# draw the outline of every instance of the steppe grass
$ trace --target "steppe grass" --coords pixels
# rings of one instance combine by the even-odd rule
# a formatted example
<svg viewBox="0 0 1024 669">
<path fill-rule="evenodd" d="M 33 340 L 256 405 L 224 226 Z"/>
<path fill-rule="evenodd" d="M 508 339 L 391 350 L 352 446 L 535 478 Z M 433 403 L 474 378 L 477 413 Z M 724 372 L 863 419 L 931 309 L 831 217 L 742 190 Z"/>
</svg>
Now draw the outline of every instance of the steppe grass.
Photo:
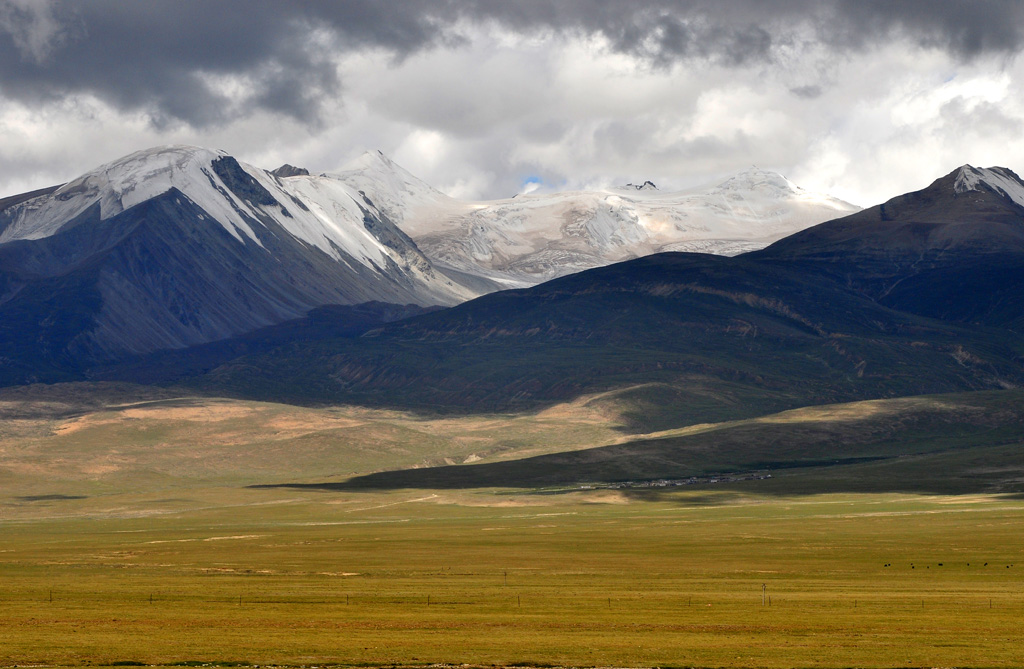
<svg viewBox="0 0 1024 669">
<path fill-rule="evenodd" d="M 327 477 L 338 478 L 383 469 L 506 459 L 589 447 L 628 439 L 613 411 L 581 401 L 557 406 L 541 412 L 516 415 L 484 415 L 453 418 L 349 407 L 308 408 L 269 403 L 194 397 L 135 398 L 128 391 L 103 403 L 77 404 L 70 387 L 62 393 L 57 389 L 36 398 L 0 392 L 0 518 L 5 512 L 18 515 L 30 509 L 10 507 L 4 499 L 52 494 L 90 496 L 223 485 L 234 486 Z M 91 385 L 79 391 L 86 399 L 95 393 Z"/>
<path fill-rule="evenodd" d="M 454 462 L 492 462 L 636 440 L 615 410 L 619 395 L 593 397 L 532 414 L 450 417 L 345 408 L 310 409 L 205 398 L 137 397 L 131 387 L 82 405 L 71 387 L 0 397 L 0 665 L 77 666 L 155 664 L 413 666 L 439 663 L 493 665 L 787 667 L 1024 667 L 1020 638 L 1024 616 L 1024 498 L 983 493 L 1014 490 L 1020 481 L 1019 392 L 936 397 L 811 408 L 732 424 L 694 426 L 644 437 L 677 441 L 707 435 L 710 445 L 757 448 L 773 430 L 786 429 L 786 450 L 805 444 L 840 454 L 862 442 L 890 457 L 910 443 L 910 455 L 849 465 L 778 470 L 771 479 L 725 485 L 581 490 L 578 484 L 546 488 L 361 491 L 249 487 L 254 484 L 343 482 L 352 473 Z M 967 423 L 981 426 L 977 434 L 960 434 Z"/>
<path fill-rule="evenodd" d="M 1024 501 L 1004 496 L 835 495 L 767 498 L 709 485 L 705 489 L 652 494 L 594 491 L 545 496 L 518 491 L 351 493 L 267 490 L 206 490 L 185 513 L 125 496 L 120 507 L 77 515 L 89 500 L 48 499 L 49 518 L 0 522 L 0 666 L 209 663 L 378 666 L 465 663 L 488 665 L 791 667 L 1012 667 L 1024 664 L 1020 634 L 1024 613 Z"/>
</svg>

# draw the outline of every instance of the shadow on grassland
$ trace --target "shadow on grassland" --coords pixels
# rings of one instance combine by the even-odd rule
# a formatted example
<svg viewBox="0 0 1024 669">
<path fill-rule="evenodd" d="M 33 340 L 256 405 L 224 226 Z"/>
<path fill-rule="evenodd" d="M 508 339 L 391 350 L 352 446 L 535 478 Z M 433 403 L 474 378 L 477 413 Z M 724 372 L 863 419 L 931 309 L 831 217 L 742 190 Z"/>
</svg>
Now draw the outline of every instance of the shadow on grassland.
<svg viewBox="0 0 1024 669">
<path fill-rule="evenodd" d="M 896 456 L 879 460 L 841 459 L 829 465 L 788 463 L 783 467 L 768 467 L 749 470 L 734 468 L 720 474 L 693 474 L 691 469 L 677 474 L 662 468 L 656 476 L 645 475 L 629 462 L 618 468 L 615 459 L 605 460 L 598 469 L 585 465 L 576 468 L 571 458 L 554 464 L 548 456 L 529 460 L 481 465 L 450 466 L 376 473 L 339 482 L 258 485 L 253 488 L 288 488 L 342 492 L 375 491 L 405 489 L 446 489 L 507 488 L 532 489 L 539 494 L 551 495 L 579 490 L 581 486 L 618 489 L 628 496 L 643 499 L 662 498 L 670 491 L 689 490 L 729 490 L 768 495 L 809 495 L 827 493 L 902 493 L 955 495 L 959 494 L 1012 493 L 1024 499 L 1024 455 L 1019 444 L 918 455 Z M 722 497 L 716 493 L 708 503 L 721 503 Z"/>
<path fill-rule="evenodd" d="M 583 485 L 612 486 L 625 490 L 661 489 L 688 486 L 738 486 L 764 494 L 812 494 L 824 492 L 902 492 L 952 494 L 991 492 L 1024 493 L 1024 404 L 1018 391 L 892 400 L 810 408 L 729 424 L 708 431 L 508 461 L 379 472 L 339 482 L 281 485 L 287 487 L 343 491 L 411 489 L 525 488 L 549 490 Z"/>
</svg>

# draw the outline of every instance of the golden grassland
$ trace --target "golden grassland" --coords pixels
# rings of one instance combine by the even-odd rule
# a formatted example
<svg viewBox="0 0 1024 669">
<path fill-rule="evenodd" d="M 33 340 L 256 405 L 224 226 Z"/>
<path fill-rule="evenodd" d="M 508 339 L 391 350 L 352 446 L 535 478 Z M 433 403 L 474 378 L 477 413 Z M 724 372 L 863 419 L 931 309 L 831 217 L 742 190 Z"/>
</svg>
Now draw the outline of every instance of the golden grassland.
<svg viewBox="0 0 1024 669">
<path fill-rule="evenodd" d="M 1020 634 L 1024 613 L 1024 502 L 1003 497 L 827 496 L 770 499 L 727 491 L 674 492 L 650 499 L 585 492 L 548 497 L 505 491 L 346 494 L 204 490 L 209 508 L 138 516 L 127 499 L 123 512 L 60 518 L 81 500 L 50 500 L 54 518 L 2 523 L 0 540 L 0 665 L 169 664 L 180 662 L 372 665 L 450 663 L 589 666 L 942 666 L 1015 667 L 1024 663 Z"/>
<path fill-rule="evenodd" d="M 0 398 L 0 484 L 10 497 L 49 494 L 93 495 L 219 483 L 233 486 L 327 476 L 343 477 L 383 469 L 498 460 L 621 442 L 628 439 L 614 415 L 583 400 L 532 414 L 458 417 L 425 417 L 403 412 L 365 409 L 357 407 L 305 408 L 271 403 L 190 397 L 133 401 L 126 397 L 97 408 L 76 411 L 72 400 L 45 403 Z M 9 514 L 31 510 L 7 508 Z"/>
<path fill-rule="evenodd" d="M 788 494 L 786 479 L 656 490 L 414 490 L 363 492 L 247 487 L 369 471 L 375 466 L 427 465 L 435 459 L 500 458 L 518 452 L 556 451 L 623 438 L 615 419 L 584 402 L 520 417 L 426 418 L 353 409 L 300 409 L 255 403 L 161 399 L 148 404 L 122 403 L 88 411 L 39 413 L 9 406 L 0 441 L 0 666 L 77 666 L 192 663 L 306 666 L 372 666 L 449 664 L 657 667 L 1024 667 L 1024 499 L 1010 495 Z M 888 411 L 887 407 L 864 405 L 786 414 L 766 420 L 794 422 L 832 412 L 838 420 Z"/>
</svg>

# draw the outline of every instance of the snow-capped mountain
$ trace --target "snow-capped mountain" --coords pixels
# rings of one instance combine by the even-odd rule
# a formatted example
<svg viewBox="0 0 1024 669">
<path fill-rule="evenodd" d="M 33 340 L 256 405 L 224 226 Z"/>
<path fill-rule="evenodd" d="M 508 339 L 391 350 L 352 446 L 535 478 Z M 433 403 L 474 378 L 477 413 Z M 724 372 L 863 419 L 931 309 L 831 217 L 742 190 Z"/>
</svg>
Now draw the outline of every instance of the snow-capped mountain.
<svg viewBox="0 0 1024 669">
<path fill-rule="evenodd" d="M 935 264 L 957 265 L 962 262 L 961 254 L 1024 254 L 1024 182 L 1013 171 L 1002 167 L 978 168 L 964 164 L 921 190 L 900 195 L 884 203 L 843 218 L 822 223 L 781 240 L 762 252 L 762 256 L 852 261 L 859 264 L 862 274 L 868 262 L 876 263 L 879 276 L 892 276 L 899 265 L 920 271 Z"/>
<path fill-rule="evenodd" d="M 410 239 L 354 187 L 336 178 L 292 172 L 285 178 L 239 162 L 227 154 L 194 147 L 172 146 L 137 152 L 99 168 L 60 187 L 35 196 L 8 198 L 0 216 L 0 333 L 7 350 L 43 341 L 47 350 L 39 356 L 103 359 L 212 341 L 301 316 L 318 305 L 376 302 L 453 305 L 486 291 L 468 287 L 437 270 Z"/>
<path fill-rule="evenodd" d="M 340 173 L 315 175 L 287 164 L 272 172 L 239 162 L 226 153 L 185 146 L 169 146 L 140 151 L 100 167 L 64 185 L 0 200 L 0 373 L 9 360 L 17 360 L 21 370 L 8 376 L 31 381 L 49 364 L 54 370 L 214 341 L 305 315 L 312 308 L 327 304 L 350 305 L 373 301 L 393 304 L 452 305 L 501 288 L 525 286 L 587 268 L 665 250 L 705 251 L 728 254 L 759 247 L 792 231 L 854 209 L 844 202 L 803 192 L 778 175 L 754 169 L 702 193 L 664 193 L 650 183 L 600 191 L 521 196 L 492 202 L 463 202 L 447 196 L 414 177 L 379 152 L 368 153 Z"/>
<path fill-rule="evenodd" d="M 460 205 L 459 201 L 451 198 L 416 177 L 379 151 L 367 151 L 361 156 L 330 176 L 369 197 L 376 207 L 407 232 L 416 227 L 417 223 L 425 221 L 429 224 L 435 211 L 443 211 Z"/>
<path fill-rule="evenodd" d="M 574 272 L 663 251 L 683 251 L 733 255 L 765 247 L 773 241 L 826 220 L 851 214 L 860 208 L 829 196 L 805 191 L 777 173 L 751 168 L 712 188 L 685 192 L 662 192 L 651 182 L 602 190 L 522 195 L 497 201 L 469 202 L 452 199 L 426 185 L 378 152 L 367 154 L 335 176 L 363 192 L 419 245 L 420 249 L 437 265 L 515 285 L 529 285 Z"/>
<path fill-rule="evenodd" d="M 402 262 L 414 271 L 424 264 L 413 252 L 399 253 L 397 245 L 363 222 L 366 217 L 379 217 L 380 212 L 354 189 L 338 179 L 299 174 L 283 179 L 261 169 L 239 163 L 227 154 L 194 147 L 174 146 L 141 151 L 99 168 L 63 186 L 50 195 L 24 202 L 3 212 L 5 217 L 0 222 L 0 244 L 21 240 L 37 240 L 57 234 L 84 213 L 97 206 L 96 217 L 102 222 L 174 188 L 205 212 L 208 217 L 241 244 L 263 247 L 264 231 L 276 223 L 286 233 L 340 262 L 345 255 L 370 269 L 380 269 L 392 262 Z M 445 295 L 450 303 L 467 295 L 456 293 Z M 440 294 L 453 292 L 447 287 L 434 290 Z M 426 276 L 428 284 L 436 277 Z"/>
<path fill-rule="evenodd" d="M 809 274 L 825 274 L 887 307 L 938 319 L 1008 328 L 1024 333 L 1024 182 L 1013 171 L 1002 167 L 980 168 L 964 165 L 920 190 L 900 195 L 884 203 L 843 218 L 829 221 L 788 237 L 753 255 L 773 262 L 780 260 Z"/>
</svg>

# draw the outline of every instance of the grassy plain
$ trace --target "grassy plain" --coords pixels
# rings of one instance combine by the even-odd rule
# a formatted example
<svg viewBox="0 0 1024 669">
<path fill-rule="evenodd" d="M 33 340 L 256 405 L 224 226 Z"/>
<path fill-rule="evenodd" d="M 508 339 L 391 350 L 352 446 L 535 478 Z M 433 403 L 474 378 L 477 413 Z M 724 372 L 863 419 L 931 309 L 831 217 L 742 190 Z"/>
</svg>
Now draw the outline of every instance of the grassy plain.
<svg viewBox="0 0 1024 669">
<path fill-rule="evenodd" d="M 98 498 L 133 491 L 153 491 L 212 486 L 239 486 L 327 477 L 339 480 L 377 470 L 499 460 L 578 449 L 628 440 L 615 413 L 591 398 L 530 414 L 469 416 L 454 418 L 345 406 L 314 409 L 280 404 L 197 397 L 179 397 L 130 386 L 70 384 L 37 388 L 36 393 L 0 391 L 0 488 L 11 501 L 0 512 L 17 516 L 34 513 L 35 505 L 18 504 L 19 498 L 53 494 Z"/>
<path fill-rule="evenodd" d="M 1024 618 L 1024 502 L 1000 497 L 828 496 L 768 500 L 736 490 L 675 492 L 645 500 L 607 491 L 541 498 L 516 492 L 350 494 L 205 491 L 204 498 L 223 496 L 218 507 L 139 517 L 127 506 L 119 516 L 60 518 L 60 507 L 74 506 L 76 500 L 53 500 L 53 519 L 4 523 L 0 546 L 0 665 L 170 664 L 189 661 L 300 665 L 404 665 L 470 663 L 487 665 L 824 667 L 1021 666 L 1020 624 Z"/>
<path fill-rule="evenodd" d="M 431 464 L 431 458 L 492 460 L 631 439 L 612 415 L 584 402 L 529 416 L 449 419 L 350 409 L 316 410 L 214 400 L 112 397 L 102 408 L 52 398 L 6 404 L 0 450 L 0 665 L 79 666 L 182 663 L 375 666 L 449 664 L 665 667 L 1015 667 L 1024 665 L 1020 636 L 1024 606 L 1024 498 L 1010 494 L 819 493 L 822 481 L 843 481 L 837 467 L 778 473 L 772 480 L 656 489 L 476 489 L 367 491 L 249 487 L 254 483 L 325 480 L 375 468 Z M 774 425 L 866 412 L 856 408 L 811 410 L 764 421 Z M 864 479 L 884 462 L 855 465 Z"/>
</svg>

